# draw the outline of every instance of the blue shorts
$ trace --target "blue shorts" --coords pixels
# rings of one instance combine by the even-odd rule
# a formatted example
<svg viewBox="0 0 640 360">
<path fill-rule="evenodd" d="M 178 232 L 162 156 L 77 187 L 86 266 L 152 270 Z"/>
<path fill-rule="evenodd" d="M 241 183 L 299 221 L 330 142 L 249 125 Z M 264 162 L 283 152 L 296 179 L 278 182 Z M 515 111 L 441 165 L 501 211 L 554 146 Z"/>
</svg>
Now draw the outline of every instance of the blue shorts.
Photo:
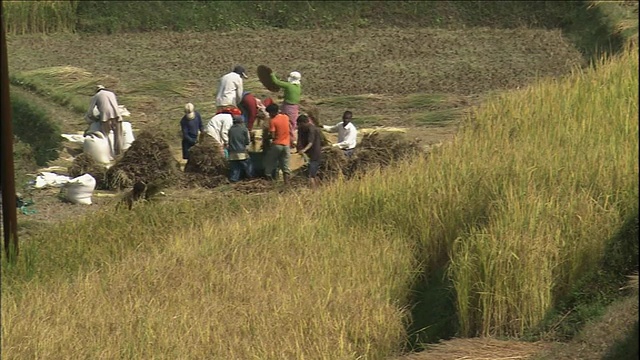
<svg viewBox="0 0 640 360">
<path fill-rule="evenodd" d="M 309 161 L 308 166 L 308 177 L 313 178 L 315 178 L 317 175 L 319 169 L 320 163 L 320 161 L 316 161 L 318 160 L 314 161 Z"/>
</svg>

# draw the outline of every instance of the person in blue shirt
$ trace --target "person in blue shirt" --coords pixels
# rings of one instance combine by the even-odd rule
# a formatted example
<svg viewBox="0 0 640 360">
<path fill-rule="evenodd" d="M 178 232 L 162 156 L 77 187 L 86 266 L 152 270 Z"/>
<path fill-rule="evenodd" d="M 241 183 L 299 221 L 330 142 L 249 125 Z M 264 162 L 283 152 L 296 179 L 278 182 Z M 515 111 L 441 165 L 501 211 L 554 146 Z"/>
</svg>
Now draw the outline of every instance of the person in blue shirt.
<svg viewBox="0 0 640 360">
<path fill-rule="evenodd" d="M 185 106 L 185 113 L 180 122 L 182 133 L 182 151 L 183 159 L 188 160 L 189 156 L 189 149 L 197 143 L 199 132 L 202 132 L 204 129 L 201 116 L 195 109 L 194 105 L 188 102 Z"/>
</svg>

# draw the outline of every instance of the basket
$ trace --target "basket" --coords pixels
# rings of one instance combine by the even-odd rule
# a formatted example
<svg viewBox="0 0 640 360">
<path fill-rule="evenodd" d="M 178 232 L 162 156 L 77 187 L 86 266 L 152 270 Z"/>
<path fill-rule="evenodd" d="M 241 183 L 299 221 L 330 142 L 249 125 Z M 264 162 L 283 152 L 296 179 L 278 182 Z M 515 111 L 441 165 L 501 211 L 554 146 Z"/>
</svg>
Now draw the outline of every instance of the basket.
<svg viewBox="0 0 640 360">
<path fill-rule="evenodd" d="M 279 92 L 280 88 L 272 81 L 271 76 L 272 70 L 268 67 L 264 65 L 260 65 L 257 69 L 258 78 L 265 88 L 273 92 Z"/>
</svg>

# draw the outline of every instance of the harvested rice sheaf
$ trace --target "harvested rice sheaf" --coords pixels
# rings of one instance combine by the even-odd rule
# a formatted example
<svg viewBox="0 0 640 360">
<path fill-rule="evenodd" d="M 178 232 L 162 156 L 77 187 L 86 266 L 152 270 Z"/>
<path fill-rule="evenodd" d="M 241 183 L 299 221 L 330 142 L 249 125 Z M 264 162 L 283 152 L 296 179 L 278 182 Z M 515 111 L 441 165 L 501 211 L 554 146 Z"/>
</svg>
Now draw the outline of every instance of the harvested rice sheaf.
<svg viewBox="0 0 640 360">
<path fill-rule="evenodd" d="M 212 176 L 227 175 L 229 169 L 227 160 L 225 158 L 220 144 L 216 142 L 216 140 L 209 136 L 204 136 L 202 141 L 190 148 L 189 153 L 189 158 L 185 166 L 184 173 L 194 173 Z"/>
<path fill-rule="evenodd" d="M 318 178 L 322 180 L 339 178 L 338 177 L 345 174 L 345 170 L 348 169 L 349 160 L 342 150 L 334 147 L 325 147 L 322 151 L 322 155 L 318 172 Z"/>
<path fill-rule="evenodd" d="M 108 189 L 113 190 L 117 190 L 132 186 L 136 182 L 141 181 L 147 183 L 153 183 L 160 182 L 164 184 L 169 185 L 176 183 L 181 177 L 178 161 L 174 158 L 168 143 L 164 138 L 147 131 L 139 134 L 131 146 L 115 164 L 106 172 L 105 181 Z"/>
<path fill-rule="evenodd" d="M 80 176 L 84 174 L 89 174 L 96 179 L 96 189 L 101 190 L 107 189 L 107 184 L 105 183 L 105 179 L 107 168 L 104 166 L 96 162 L 92 157 L 85 153 L 82 153 L 74 158 L 72 165 L 68 169 L 68 175 L 74 178 Z"/>
<path fill-rule="evenodd" d="M 365 135 L 356 148 L 353 155 L 349 160 L 349 164 L 345 174 L 349 177 L 365 172 L 374 168 L 382 168 L 412 156 L 419 154 L 423 150 L 418 140 L 407 140 L 403 135 L 396 133 L 386 133 L 374 132 Z"/>
</svg>

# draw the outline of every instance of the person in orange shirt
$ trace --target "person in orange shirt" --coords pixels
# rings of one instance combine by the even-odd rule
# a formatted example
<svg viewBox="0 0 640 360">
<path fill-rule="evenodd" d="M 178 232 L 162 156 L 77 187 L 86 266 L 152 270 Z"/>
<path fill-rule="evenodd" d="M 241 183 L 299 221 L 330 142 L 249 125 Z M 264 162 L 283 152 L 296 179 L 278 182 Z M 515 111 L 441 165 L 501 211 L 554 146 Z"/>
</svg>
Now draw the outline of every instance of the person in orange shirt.
<svg viewBox="0 0 640 360">
<path fill-rule="evenodd" d="M 272 142 L 265 159 L 265 174 L 269 180 L 273 180 L 277 178 L 278 168 L 283 171 L 283 177 L 285 184 L 289 184 L 290 172 L 289 164 L 290 156 L 290 134 L 289 119 L 287 115 L 279 113 L 279 106 L 273 103 L 265 108 L 270 117 L 269 126 L 269 131 L 271 136 Z"/>
</svg>

